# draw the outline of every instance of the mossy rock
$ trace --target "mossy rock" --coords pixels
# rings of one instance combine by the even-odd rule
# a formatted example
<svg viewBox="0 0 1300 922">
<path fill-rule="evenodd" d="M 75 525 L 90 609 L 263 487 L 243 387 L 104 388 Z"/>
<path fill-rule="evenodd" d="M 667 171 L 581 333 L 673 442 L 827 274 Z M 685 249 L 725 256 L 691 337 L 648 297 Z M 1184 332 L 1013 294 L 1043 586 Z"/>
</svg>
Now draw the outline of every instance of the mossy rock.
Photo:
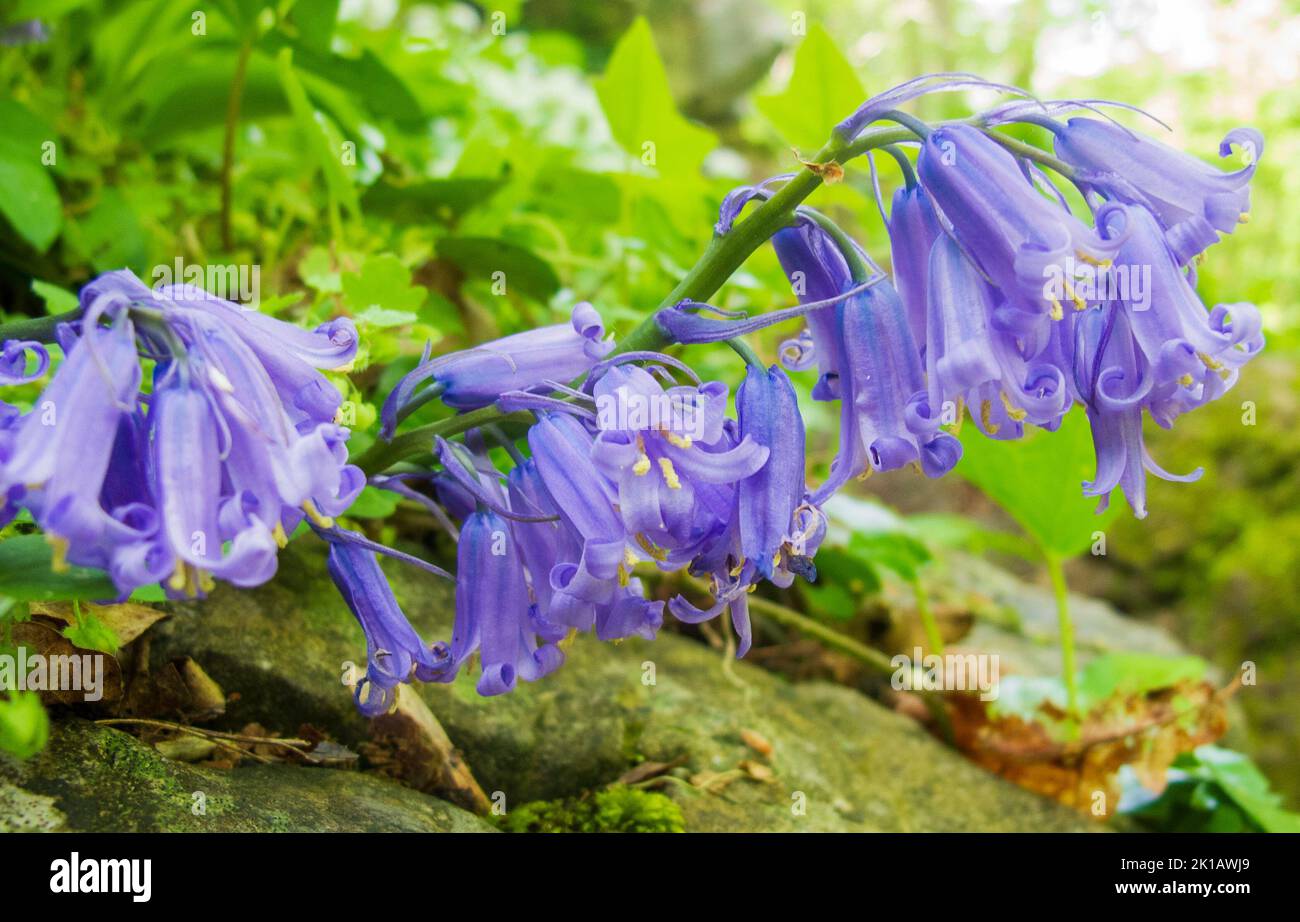
<svg viewBox="0 0 1300 922">
<path fill-rule="evenodd" d="M 270 764 L 225 771 L 172 762 L 129 734 L 77 719 L 54 721 L 49 745 L 40 755 L 22 763 L 0 756 L 0 831 L 124 831 L 133 832 L 188 831 L 253 832 L 284 831 L 467 832 L 492 830 L 484 821 L 452 805 L 377 777 L 356 772 Z"/>
<path fill-rule="evenodd" d="M 464 675 L 450 685 L 420 685 L 420 690 L 487 793 L 510 806 L 575 797 L 603 788 L 643 761 L 685 761 L 676 775 L 720 774 L 732 779 L 709 794 L 675 782 L 663 790 L 679 804 L 688 830 L 1083 830 L 1097 827 L 1065 809 L 994 777 L 940 744 L 914 722 L 889 711 L 852 689 L 821 683 L 795 684 L 744 662 L 724 663 L 721 655 L 692 640 L 664 631 L 658 640 L 605 644 L 580 636 L 557 673 L 505 696 L 483 699 L 474 692 L 475 676 Z M 248 593 L 221 588 L 205 603 L 181 606 L 154 638 L 154 657 L 192 655 L 227 691 L 240 693 L 227 716 L 232 726 L 255 720 L 272 729 L 292 732 L 305 720 L 352 744 L 367 732 L 339 678 L 344 660 L 362 661 L 362 635 L 329 583 L 318 546 L 295 543 L 283 557 L 280 576 L 270 585 Z M 453 598 L 449 585 L 412 568 L 386 565 L 399 599 L 413 622 L 428 640 L 447 636 Z M 743 730 L 758 733 L 773 745 L 766 759 L 741 741 Z M 746 760 L 772 769 L 769 782 L 739 776 Z"/>
</svg>

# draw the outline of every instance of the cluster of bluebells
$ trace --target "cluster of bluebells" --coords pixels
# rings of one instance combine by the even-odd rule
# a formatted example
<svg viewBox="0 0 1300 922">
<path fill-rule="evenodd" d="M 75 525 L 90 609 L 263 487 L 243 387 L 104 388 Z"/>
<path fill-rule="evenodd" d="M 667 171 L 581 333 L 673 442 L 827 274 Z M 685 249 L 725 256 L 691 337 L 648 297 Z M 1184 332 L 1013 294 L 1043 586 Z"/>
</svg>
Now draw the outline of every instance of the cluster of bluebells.
<svg viewBox="0 0 1300 922">
<path fill-rule="evenodd" d="M 494 407 L 526 426 L 469 428 L 463 441 L 433 440 L 433 466 L 404 465 L 369 481 L 427 508 L 457 541 L 455 620 L 450 639 L 428 644 L 407 621 L 377 561 L 385 552 L 448 574 L 332 524 L 366 482 L 345 454 L 348 432 L 335 422 L 341 396 L 319 371 L 346 367 L 356 350 L 355 329 L 343 319 L 309 333 L 191 289 L 148 290 L 127 272 L 106 274 L 82 291 L 83 319 L 59 332 L 65 359 L 35 407 L 25 415 L 0 402 L 0 525 L 26 507 L 67 562 L 107 569 L 121 591 L 160 581 L 174 594 L 198 594 L 214 576 L 242 586 L 261 583 L 274 572 L 277 547 L 304 519 L 329 542 L 328 571 L 365 632 L 369 657 L 355 694 L 364 714 L 392 708 L 399 685 L 413 680 L 447 682 L 477 665 L 479 693 L 499 695 L 560 667 L 566 637 L 589 630 L 602 640 L 655 636 L 668 615 L 688 624 L 728 616 L 743 656 L 751 644 L 747 595 L 765 580 L 782 587 L 817 574 L 812 561 L 826 530 L 822 504 L 852 478 L 912 465 L 931 478 L 951 471 L 963 451 L 953 432 L 966 414 L 989 439 L 1017 439 L 1031 426 L 1053 431 L 1076 405 L 1092 424 L 1097 473 L 1083 488 L 1104 508 L 1117 487 L 1138 516 L 1145 515 L 1145 474 L 1180 480 L 1155 464 L 1142 443 L 1145 416 L 1168 428 L 1178 416 L 1222 395 L 1263 344 L 1258 312 L 1247 303 L 1204 306 L 1196 292 L 1195 265 L 1207 247 L 1248 218 L 1249 184 L 1264 143 L 1250 128 L 1230 132 L 1219 153 L 1242 147 L 1252 158 L 1243 169 L 1226 173 L 1117 124 L 1092 103 L 1017 100 L 965 121 L 925 125 L 895 107 L 925 92 L 992 85 L 966 75 L 938 75 L 909 82 L 869 101 L 835 129 L 841 148 L 852 149 L 878 120 L 898 121 L 914 139 L 885 147 L 904 175 L 887 214 L 891 273 L 820 213 L 802 206 L 770 240 L 800 304 L 753 318 L 686 300 L 653 317 L 664 344 L 730 341 L 773 323 L 803 317 L 805 330 L 781 346 L 781 366 L 748 362 L 729 417 L 729 388 L 662 352 L 618 350 L 594 307 L 578 303 L 568 321 L 422 361 L 386 397 L 380 435 L 391 440 L 406 417 L 435 400 L 459 414 Z M 812 399 L 840 404 L 839 448 L 823 483 L 805 483 L 804 427 L 788 371 L 815 370 Z M 687 572 L 708 582 L 709 599 L 650 599 L 634 567 Z M 37 343 L 13 342 L 0 349 L 0 385 L 42 376 L 49 358 Z M 714 232 L 726 236 L 751 202 L 768 199 L 787 175 L 728 194 Z M 1014 121 L 1044 127 L 1054 138 L 1053 155 L 1030 150 L 995 130 Z"/>
<path fill-rule="evenodd" d="M 366 483 L 360 470 L 347 462 L 347 430 L 334 422 L 342 396 L 318 369 L 347 367 L 357 348 L 356 330 L 349 320 L 334 321 L 310 332 L 184 285 L 150 289 L 126 270 L 103 274 L 81 291 L 81 319 L 59 327 L 56 338 L 65 358 L 28 413 L 0 405 L 0 525 L 25 508 L 54 548 L 55 568 L 70 564 L 105 570 L 123 597 L 142 585 L 161 583 L 171 597 L 198 597 L 218 578 L 240 586 L 258 585 L 274 575 L 278 550 L 305 517 L 325 525 L 352 502 Z M 15 383 L 43 375 L 49 356 L 35 343 L 4 343 L 0 383 Z M 38 354 L 36 370 L 27 369 L 29 350 Z"/>
<path fill-rule="evenodd" d="M 729 388 L 720 381 L 703 382 L 686 366 L 665 354 L 630 352 L 607 358 L 613 347 L 594 308 L 584 303 L 574 308 L 571 323 L 530 331 L 420 364 L 394 390 L 382 412 L 387 432 L 431 390 L 454 407 L 471 410 L 491 402 L 507 412 L 527 411 L 534 420 L 520 441 L 472 429 L 464 443 L 435 441 L 439 470 L 378 476 L 372 482 L 429 506 L 457 538 L 456 611 L 451 640 L 427 645 L 411 630 L 381 575 L 373 552 L 353 542 L 333 543 L 331 571 L 366 631 L 370 659 L 356 696 L 364 713 L 390 708 L 397 685 L 410 678 L 449 682 L 477 656 L 479 693 L 493 696 L 545 675 L 564 662 L 560 642 L 574 632 L 593 632 L 602 640 L 655 636 L 667 614 L 693 624 L 727 613 L 739 639 L 738 656 L 749 648 L 748 592 L 762 579 L 787 587 L 798 573 L 808 573 L 825 525 L 804 484 L 804 431 L 793 388 L 782 370 L 752 367 L 736 393 L 737 418 L 728 418 Z M 681 595 L 665 601 L 649 599 L 633 568 L 640 564 L 690 572 L 709 581 L 712 596 L 703 608 Z M 512 465 L 505 474 L 492 463 L 491 449 L 503 447 Z M 560 379 L 583 377 L 579 388 L 570 388 Z"/>
</svg>

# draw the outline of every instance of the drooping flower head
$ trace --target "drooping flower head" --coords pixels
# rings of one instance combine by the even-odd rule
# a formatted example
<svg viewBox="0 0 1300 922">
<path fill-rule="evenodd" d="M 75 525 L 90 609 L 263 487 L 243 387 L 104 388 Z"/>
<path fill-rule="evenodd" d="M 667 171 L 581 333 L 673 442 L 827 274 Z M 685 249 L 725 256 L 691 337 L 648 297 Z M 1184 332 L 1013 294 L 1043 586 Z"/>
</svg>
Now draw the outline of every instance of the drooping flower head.
<svg viewBox="0 0 1300 922">
<path fill-rule="evenodd" d="M 349 321 L 337 321 L 310 333 L 186 287 L 151 290 L 127 271 L 101 276 L 82 290 L 83 320 L 62 332 L 65 359 L 32 410 L 16 423 L 12 443 L 0 463 L 0 492 L 29 509 L 56 549 L 56 560 L 105 569 L 124 595 L 139 585 L 161 581 L 172 595 L 200 595 L 216 577 L 240 585 L 256 585 L 274 574 L 277 547 L 305 516 L 324 522 L 346 509 L 364 486 L 364 475 L 346 460 L 347 431 L 333 421 L 342 396 L 316 369 L 348 363 L 356 347 L 355 331 Z M 152 362 L 152 385 L 147 396 L 141 386 L 147 362 Z"/>
</svg>

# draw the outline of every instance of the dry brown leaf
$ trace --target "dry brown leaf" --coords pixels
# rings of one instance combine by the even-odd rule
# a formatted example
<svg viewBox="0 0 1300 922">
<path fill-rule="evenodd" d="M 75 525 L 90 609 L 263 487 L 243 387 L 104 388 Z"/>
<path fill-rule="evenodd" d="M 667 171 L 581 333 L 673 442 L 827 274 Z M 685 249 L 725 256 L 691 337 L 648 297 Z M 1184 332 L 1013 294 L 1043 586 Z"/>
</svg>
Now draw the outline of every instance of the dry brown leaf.
<svg viewBox="0 0 1300 922">
<path fill-rule="evenodd" d="M 79 604 L 83 614 L 90 614 L 113 631 L 122 646 L 131 643 L 156 622 L 169 616 L 167 612 L 145 605 L 130 602 L 107 605 L 100 605 L 83 602 Z M 32 615 L 50 618 L 71 625 L 76 623 L 76 614 L 72 602 L 54 602 L 34 601 L 29 604 Z"/>
<path fill-rule="evenodd" d="M 101 652 L 76 647 L 53 626 L 45 622 L 28 621 L 15 624 L 12 629 L 13 644 L 20 651 L 13 667 L 24 675 L 13 677 L 15 684 L 37 692 L 45 703 L 67 705 L 112 703 L 121 699 L 123 691 L 123 680 L 120 666 L 116 657 Z M 95 702 L 88 701 L 87 693 L 99 695 Z M 42 659 L 33 661 L 25 659 L 38 654 Z"/>
<path fill-rule="evenodd" d="M 399 686 L 396 704 L 392 712 L 371 720 L 371 742 L 361 745 L 362 753 L 378 772 L 423 792 L 439 794 L 473 812 L 484 815 L 490 812 L 491 804 L 458 751 L 454 747 L 442 726 L 417 693 L 405 685 Z"/>
<path fill-rule="evenodd" d="M 973 761 L 1017 784 L 1054 799 L 1100 820 L 1112 813 L 1120 798 L 1118 770 L 1129 764 L 1143 784 L 1158 793 L 1164 786 L 1168 768 L 1179 754 L 1219 739 L 1227 729 L 1226 704 L 1238 684 L 1217 691 L 1209 682 L 1187 682 L 1114 702 L 1086 716 L 1075 739 L 1054 738 L 1043 723 L 1027 722 L 1016 716 L 992 717 L 978 695 L 948 695 L 956 745 Z M 1067 715 L 1046 704 L 1041 708 L 1045 717 L 1058 723 Z"/>
</svg>

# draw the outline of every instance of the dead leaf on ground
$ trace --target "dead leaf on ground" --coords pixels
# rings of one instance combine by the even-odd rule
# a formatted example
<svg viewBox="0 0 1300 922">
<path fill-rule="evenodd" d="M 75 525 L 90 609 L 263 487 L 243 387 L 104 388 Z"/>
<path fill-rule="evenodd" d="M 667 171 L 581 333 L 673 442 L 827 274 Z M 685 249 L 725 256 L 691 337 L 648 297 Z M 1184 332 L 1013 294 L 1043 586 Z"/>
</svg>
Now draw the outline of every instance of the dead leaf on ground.
<svg viewBox="0 0 1300 922">
<path fill-rule="evenodd" d="M 618 778 L 616 783 L 627 785 L 637 784 L 661 778 L 673 769 L 685 764 L 688 758 L 684 755 L 669 762 L 647 761 L 643 762 L 624 773 Z"/>
<path fill-rule="evenodd" d="M 439 794 L 470 811 L 483 815 L 488 814 L 492 805 L 437 719 L 418 695 L 406 685 L 399 686 L 394 711 L 371 720 L 371 741 L 360 746 L 362 754 L 378 772 L 423 792 Z"/>
<path fill-rule="evenodd" d="M 83 615 L 91 615 L 112 630 L 122 646 L 129 644 L 158 621 L 169 616 L 168 612 L 142 604 L 128 602 L 108 605 L 80 602 L 80 607 Z M 31 614 L 50 618 L 71 625 L 77 622 L 76 610 L 71 602 L 56 602 L 34 601 L 29 604 Z"/>
<path fill-rule="evenodd" d="M 1072 738 L 1051 734 L 1047 726 L 1061 726 L 1068 715 L 1048 702 L 1040 707 L 1045 722 L 1028 722 L 1017 716 L 991 716 L 976 694 L 948 695 L 956 744 L 973 761 L 1021 786 L 1054 799 L 1096 819 L 1103 819 L 1113 813 L 1120 798 L 1119 768 L 1130 764 L 1140 781 L 1155 793 L 1162 792 L 1170 765 L 1179 754 L 1219 739 L 1227 729 L 1227 701 L 1239 686 L 1236 681 L 1220 691 L 1206 681 L 1186 681 L 1170 687 L 1110 701 L 1088 714 Z"/>
<path fill-rule="evenodd" d="M 12 643 L 21 653 L 14 663 L 14 669 L 24 675 L 13 675 L 14 684 L 37 692 L 44 703 L 68 705 L 112 703 L 122 698 L 123 682 L 121 668 L 116 657 L 97 651 L 78 648 L 50 624 L 38 621 L 28 621 L 12 625 Z M 37 654 L 42 658 L 35 661 L 22 659 L 24 652 L 28 658 Z M 88 694 L 97 696 L 95 701 L 88 700 Z"/>
</svg>

